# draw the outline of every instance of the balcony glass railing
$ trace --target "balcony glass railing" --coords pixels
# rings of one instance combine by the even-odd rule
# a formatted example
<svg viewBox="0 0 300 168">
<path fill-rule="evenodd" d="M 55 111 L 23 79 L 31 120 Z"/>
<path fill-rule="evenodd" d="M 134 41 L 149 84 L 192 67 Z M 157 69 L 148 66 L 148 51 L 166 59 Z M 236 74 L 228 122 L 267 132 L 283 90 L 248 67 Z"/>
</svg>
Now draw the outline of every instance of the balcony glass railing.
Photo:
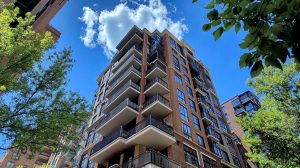
<svg viewBox="0 0 300 168">
<path fill-rule="evenodd" d="M 103 125 L 112 118 L 122 111 L 122 109 L 127 108 L 125 107 L 129 107 L 135 110 L 138 110 L 138 105 L 132 102 L 131 102 L 129 98 L 127 98 L 111 111 L 104 117 L 100 119 L 98 125 L 95 127 L 97 128 Z"/>
<path fill-rule="evenodd" d="M 162 70 L 164 72 L 166 72 L 166 66 L 163 64 L 157 61 L 155 63 L 151 64 L 149 68 L 146 73 L 148 74 L 153 70 L 156 68 L 158 68 Z"/>
<path fill-rule="evenodd" d="M 148 164 L 153 164 L 159 167 L 166 168 L 180 168 L 181 166 L 177 162 L 172 160 L 156 151 L 152 150 L 151 151 L 147 151 L 144 153 L 124 163 L 122 167 L 123 168 L 142 167 Z"/>
<path fill-rule="evenodd" d="M 137 56 L 132 55 L 132 57 L 130 57 L 123 63 L 122 64 L 116 71 L 113 75 L 112 74 L 111 80 L 114 80 L 114 78 L 118 77 L 123 70 L 124 72 L 125 67 L 126 67 L 131 63 L 134 61 L 138 62 L 140 64 L 142 63 L 140 58 L 136 57 Z"/>
<path fill-rule="evenodd" d="M 107 95 L 108 94 L 115 88 L 115 86 L 125 79 L 128 75 L 129 74 L 132 72 L 133 72 L 140 76 L 141 74 L 141 72 L 137 70 L 137 69 L 132 66 L 133 67 L 128 68 L 124 73 L 123 71 L 123 75 L 119 78 L 118 78 L 112 83 L 107 91 Z"/>
<path fill-rule="evenodd" d="M 150 114 L 150 116 L 146 118 L 142 121 L 138 123 L 132 128 L 128 131 L 124 130 L 122 127 L 116 130 L 107 136 L 103 138 L 103 140 L 97 143 L 93 148 L 91 154 L 92 155 L 102 149 L 109 144 L 118 138 L 122 137 L 122 138 L 126 139 L 138 133 L 142 130 L 148 126 L 153 126 L 166 133 L 172 136 L 174 136 L 174 133 L 172 127 L 171 127 L 162 121 L 153 117 Z"/>
<path fill-rule="evenodd" d="M 168 83 L 166 82 L 162 79 L 158 77 L 155 78 L 148 83 L 145 87 L 145 91 L 146 90 L 148 89 L 156 83 L 160 83 L 161 84 L 165 87 L 168 88 Z"/>
<path fill-rule="evenodd" d="M 117 92 L 116 92 L 112 95 L 109 97 L 108 96 L 108 100 L 105 104 L 102 109 L 103 109 L 103 111 L 119 96 L 127 89 L 130 87 L 131 87 L 139 91 L 140 91 L 140 86 L 136 84 L 130 80 L 131 81 L 129 81 L 120 88 L 119 88 Z"/>
<path fill-rule="evenodd" d="M 147 99 L 144 104 L 144 109 L 148 107 L 150 105 L 156 101 L 158 101 L 169 107 L 170 107 L 170 103 L 167 99 L 162 96 L 158 94 L 155 95 Z"/>
</svg>

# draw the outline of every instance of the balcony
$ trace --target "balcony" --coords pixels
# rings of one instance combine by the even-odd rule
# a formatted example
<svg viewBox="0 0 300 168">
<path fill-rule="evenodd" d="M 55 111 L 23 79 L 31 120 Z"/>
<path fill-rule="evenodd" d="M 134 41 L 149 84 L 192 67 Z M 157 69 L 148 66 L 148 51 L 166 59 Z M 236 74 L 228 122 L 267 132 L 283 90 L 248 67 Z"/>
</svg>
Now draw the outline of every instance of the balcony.
<svg viewBox="0 0 300 168">
<path fill-rule="evenodd" d="M 147 74 L 146 77 L 148 80 L 151 80 L 155 78 L 156 77 L 164 78 L 167 75 L 166 70 L 166 66 L 163 64 L 157 61 L 154 63 L 150 64 L 149 68 L 146 73 Z"/>
<path fill-rule="evenodd" d="M 218 142 L 219 142 L 219 141 L 221 138 L 219 134 L 215 131 L 213 127 L 209 126 L 208 128 L 207 126 L 206 132 L 207 134 L 207 138 L 213 141 Z"/>
<path fill-rule="evenodd" d="M 128 161 L 123 164 L 122 168 L 143 167 L 146 167 L 151 165 L 151 164 L 156 166 L 152 166 L 154 167 L 171 168 L 178 168 L 182 167 L 176 162 L 163 155 L 156 151 L 150 150 L 152 151 L 147 151 L 144 153 Z"/>
<path fill-rule="evenodd" d="M 103 136 L 106 136 L 111 132 L 121 126 L 126 124 L 134 119 L 138 114 L 138 105 L 137 105 L 129 100 L 128 98 L 126 99 L 116 107 L 105 116 L 100 119 L 96 129 L 97 132 Z"/>
<path fill-rule="evenodd" d="M 211 125 L 213 120 L 212 121 L 212 117 L 207 111 L 203 111 L 202 113 L 201 111 L 201 114 L 203 122 L 207 124 L 207 125 Z"/>
<path fill-rule="evenodd" d="M 127 81 L 128 83 L 128 80 L 130 80 L 134 82 L 136 82 L 140 80 L 141 76 L 141 72 L 134 68 L 135 67 L 131 67 L 126 70 L 126 71 L 122 73 L 122 76 L 121 76 L 112 83 L 109 87 L 106 93 L 106 96 L 109 96 L 115 92 L 119 87 L 119 86 L 123 86 Z"/>
<path fill-rule="evenodd" d="M 144 104 L 144 108 L 142 112 L 143 115 L 152 115 L 160 118 L 163 117 L 167 116 L 168 114 L 172 112 L 172 109 L 170 108 L 170 104 L 168 100 L 162 96 L 158 94 L 155 95 L 146 100 Z"/>
<path fill-rule="evenodd" d="M 132 81 L 131 80 L 126 83 L 113 94 L 109 97 L 108 96 L 108 100 L 105 104 L 102 109 L 102 113 L 104 113 L 106 114 L 111 111 L 115 107 L 119 104 L 126 98 L 134 98 L 140 94 L 140 86 L 139 86 Z"/>
<path fill-rule="evenodd" d="M 117 129 L 117 130 L 110 134 L 101 141 L 96 144 L 92 150 L 91 154 L 91 158 L 94 163 L 102 163 L 106 160 L 118 153 L 137 144 L 143 145 L 149 148 L 152 148 L 157 150 L 161 150 L 171 145 L 176 142 L 172 128 L 161 121 L 151 116 L 149 116 L 142 121 L 137 124 L 131 129 L 127 131 L 121 128 Z"/>
<path fill-rule="evenodd" d="M 130 40 L 129 38 L 124 45 L 120 46 L 118 44 L 117 48 L 120 48 L 119 51 L 126 50 L 126 48 L 129 48 L 130 46 L 134 46 L 133 45 L 142 43 L 143 41 L 142 37 L 136 33 L 134 33 L 130 38 L 129 36 Z"/>
<path fill-rule="evenodd" d="M 125 62 L 121 63 L 122 64 L 115 72 L 111 77 L 109 81 L 109 85 L 110 84 L 123 74 L 122 72 L 125 70 L 126 70 L 131 67 L 135 67 L 133 68 L 138 69 L 140 68 L 142 63 L 140 59 L 141 58 L 138 58 L 134 55 L 132 55 L 132 56 L 128 58 Z"/>
<path fill-rule="evenodd" d="M 160 94 L 164 95 L 165 94 L 169 92 L 168 85 L 169 84 L 162 79 L 158 77 L 155 78 L 148 83 L 145 87 L 145 91 L 144 93 L 148 96 L 152 96 L 159 93 Z"/>
</svg>

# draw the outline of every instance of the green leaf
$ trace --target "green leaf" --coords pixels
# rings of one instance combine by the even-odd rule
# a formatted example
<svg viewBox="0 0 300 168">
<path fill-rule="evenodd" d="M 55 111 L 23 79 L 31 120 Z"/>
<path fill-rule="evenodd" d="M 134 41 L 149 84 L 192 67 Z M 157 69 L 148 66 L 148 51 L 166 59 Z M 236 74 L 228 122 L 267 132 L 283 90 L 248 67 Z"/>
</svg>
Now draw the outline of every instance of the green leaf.
<svg viewBox="0 0 300 168">
<path fill-rule="evenodd" d="M 213 32 L 214 37 L 215 41 L 219 39 L 223 33 L 224 32 L 224 28 L 223 27 L 219 27 L 218 29 Z"/>
<path fill-rule="evenodd" d="M 221 21 L 219 20 L 215 20 L 211 22 L 212 27 L 213 26 L 217 26 L 221 24 Z"/>
<path fill-rule="evenodd" d="M 271 56 L 267 56 L 269 57 L 266 57 L 265 61 L 265 65 L 268 66 L 272 66 L 278 68 L 282 70 L 282 66 L 278 59 Z"/>
<path fill-rule="evenodd" d="M 235 30 L 236 34 L 238 33 L 241 27 L 241 23 L 240 22 L 236 22 L 235 26 Z"/>
<path fill-rule="evenodd" d="M 244 68 L 244 67 L 248 66 L 249 62 L 249 61 L 251 58 L 252 54 L 248 53 L 246 53 L 242 55 L 240 59 L 239 64 L 240 68 Z"/>
<path fill-rule="evenodd" d="M 211 29 L 211 25 L 209 24 L 205 24 L 202 26 L 202 30 L 205 32 L 209 31 Z"/>
<path fill-rule="evenodd" d="M 218 18 L 219 13 L 218 12 L 216 9 L 214 9 L 207 14 L 207 18 L 212 21 L 215 20 L 219 19 Z"/>
<path fill-rule="evenodd" d="M 224 23 L 224 27 L 227 31 L 228 30 L 236 23 L 233 21 L 225 21 L 222 23 Z"/>
<path fill-rule="evenodd" d="M 194 3 L 198 1 L 199 0 L 192 0 L 192 3 Z"/>
<path fill-rule="evenodd" d="M 252 78 L 253 78 L 259 75 L 261 72 L 263 68 L 262 61 L 261 60 L 256 62 L 255 63 L 251 69 L 251 72 L 250 73 Z"/>
<path fill-rule="evenodd" d="M 210 9 L 214 8 L 215 3 L 214 0 L 211 0 L 209 4 L 204 8 L 206 9 Z"/>
</svg>

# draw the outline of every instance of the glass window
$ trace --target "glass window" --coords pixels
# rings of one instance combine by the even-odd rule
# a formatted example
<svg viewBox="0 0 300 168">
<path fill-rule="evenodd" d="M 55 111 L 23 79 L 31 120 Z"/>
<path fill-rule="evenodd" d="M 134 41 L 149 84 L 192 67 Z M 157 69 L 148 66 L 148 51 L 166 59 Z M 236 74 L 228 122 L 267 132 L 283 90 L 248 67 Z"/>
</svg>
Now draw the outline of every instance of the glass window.
<svg viewBox="0 0 300 168">
<path fill-rule="evenodd" d="M 181 90 L 177 89 L 178 100 L 183 103 L 185 104 L 186 103 L 185 100 L 185 96 L 183 92 Z"/>
<path fill-rule="evenodd" d="M 233 161 L 236 166 L 240 167 L 240 164 L 239 160 L 236 156 L 232 155 L 232 157 Z"/>
<path fill-rule="evenodd" d="M 203 156 L 203 160 L 204 166 L 206 168 L 214 168 L 218 167 L 217 164 L 217 162 L 204 155 L 201 156 Z"/>
<path fill-rule="evenodd" d="M 197 136 L 197 141 L 198 145 L 203 146 L 201 147 L 205 147 L 204 140 L 202 136 L 198 135 Z"/>
<path fill-rule="evenodd" d="M 186 121 L 188 121 L 188 112 L 186 108 L 180 104 L 179 103 L 180 114 L 181 118 Z"/>
<path fill-rule="evenodd" d="M 185 58 L 181 57 L 180 56 L 180 60 L 182 64 L 186 65 L 186 61 Z"/>
<path fill-rule="evenodd" d="M 96 121 L 96 117 L 95 115 L 92 119 L 91 124 L 92 124 Z"/>
<path fill-rule="evenodd" d="M 11 155 L 12 159 L 17 160 L 19 160 L 20 156 L 20 151 L 18 150 L 14 150 L 16 151 L 11 151 Z"/>
<path fill-rule="evenodd" d="M 192 57 L 193 55 L 193 54 L 188 48 L 187 51 Z"/>
<path fill-rule="evenodd" d="M 184 144 L 184 149 L 185 161 L 191 164 L 196 166 L 197 168 L 199 165 L 197 151 L 196 151 L 193 149 L 185 145 Z"/>
<path fill-rule="evenodd" d="M 94 161 L 90 160 L 88 162 L 87 168 L 93 168 L 93 162 Z"/>
<path fill-rule="evenodd" d="M 84 168 L 86 164 L 87 158 L 87 153 L 83 155 L 82 156 L 80 163 L 80 168 Z"/>
<path fill-rule="evenodd" d="M 192 140 L 192 135 L 191 130 L 189 126 L 183 123 L 182 122 L 182 127 L 184 136 L 188 139 L 191 140 Z"/>
<path fill-rule="evenodd" d="M 218 116 L 222 118 L 222 113 L 218 107 L 215 107 L 215 111 Z"/>
<path fill-rule="evenodd" d="M 99 137 L 99 134 L 98 133 L 94 133 L 94 135 L 92 143 L 96 143 L 94 142 L 98 141 Z"/>
<path fill-rule="evenodd" d="M 233 108 L 234 107 L 241 105 L 240 104 L 240 100 L 238 99 L 236 99 L 232 101 Z"/>
<path fill-rule="evenodd" d="M 169 38 L 169 44 L 174 48 L 176 48 L 176 44 L 175 40 L 173 40 L 170 36 Z"/>
<path fill-rule="evenodd" d="M 182 79 L 180 75 L 176 73 L 175 74 L 175 80 L 178 84 L 183 85 Z"/>
<path fill-rule="evenodd" d="M 180 71 L 180 66 L 178 58 L 175 56 L 173 56 L 173 65 L 176 69 Z"/>
<path fill-rule="evenodd" d="M 183 70 L 185 74 L 188 74 L 188 70 L 186 66 L 182 66 Z"/>
<path fill-rule="evenodd" d="M 187 86 L 186 89 L 189 96 L 193 97 L 193 94 L 191 88 Z"/>
<path fill-rule="evenodd" d="M 98 104 L 95 108 L 95 112 L 97 115 L 98 113 L 100 117 L 100 105 Z"/>
<path fill-rule="evenodd" d="M 190 108 L 192 111 L 196 112 L 196 107 L 194 101 L 193 102 L 190 98 L 189 100 L 189 104 Z"/>
<path fill-rule="evenodd" d="M 229 158 L 227 152 L 223 151 L 224 150 L 220 150 L 221 152 L 221 156 L 223 160 L 229 161 Z"/>
<path fill-rule="evenodd" d="M 189 84 L 190 84 L 190 80 L 188 76 L 186 75 L 183 77 L 185 78 L 185 82 Z"/>
<path fill-rule="evenodd" d="M 91 130 L 88 134 L 88 135 L 85 147 L 87 147 L 90 143 L 92 139 L 93 132 Z"/>
<path fill-rule="evenodd" d="M 193 116 L 193 122 L 196 129 L 200 131 L 201 129 L 199 121 L 199 118 L 197 116 L 193 115 L 192 118 Z"/>
<path fill-rule="evenodd" d="M 218 121 L 213 117 L 211 117 L 211 119 L 213 123 L 211 124 L 215 127 L 218 127 Z"/>
<path fill-rule="evenodd" d="M 10 161 L 8 161 L 6 165 L 6 168 L 14 168 L 14 163 Z"/>
<path fill-rule="evenodd" d="M 221 128 L 224 132 L 228 132 L 226 125 L 224 122 L 225 121 L 220 120 L 221 124 Z"/>
<path fill-rule="evenodd" d="M 182 46 L 178 45 L 177 45 L 179 53 L 182 55 L 184 54 L 183 51 L 183 50 Z"/>
<path fill-rule="evenodd" d="M 229 121 L 229 117 L 227 113 L 225 113 L 225 117 L 226 121 Z"/>
<path fill-rule="evenodd" d="M 232 123 L 229 123 L 228 125 L 230 130 L 233 131 L 233 128 Z"/>
</svg>

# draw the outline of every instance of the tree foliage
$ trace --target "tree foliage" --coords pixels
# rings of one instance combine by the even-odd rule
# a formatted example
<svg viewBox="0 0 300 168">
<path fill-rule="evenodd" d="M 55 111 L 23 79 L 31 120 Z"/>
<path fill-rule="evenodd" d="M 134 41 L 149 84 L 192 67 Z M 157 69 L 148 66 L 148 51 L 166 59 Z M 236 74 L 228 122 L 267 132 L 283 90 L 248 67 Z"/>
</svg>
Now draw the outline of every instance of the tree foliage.
<svg viewBox="0 0 300 168">
<path fill-rule="evenodd" d="M 262 69 L 266 66 L 273 66 L 281 69 L 283 64 L 285 63 L 287 59 L 291 58 L 295 59 L 299 64 L 300 60 L 300 0 L 256 0 L 258 1 L 250 0 L 211 0 L 205 8 L 210 10 L 207 15 L 209 22 L 202 27 L 203 31 L 208 31 L 213 27 L 217 27 L 213 33 L 215 40 L 219 39 L 224 31 L 226 31 L 234 27 L 236 33 L 239 33 L 241 26 L 247 33 L 242 43 L 239 44 L 241 49 L 246 49 L 249 51 L 240 57 L 240 68 L 248 67 L 251 68 L 251 76 L 254 77 L 261 73 Z M 197 2 L 197 0 L 193 0 L 192 2 Z"/>
<path fill-rule="evenodd" d="M 264 69 L 261 75 L 249 81 L 249 85 L 255 89 L 257 93 L 262 95 L 262 107 L 253 115 L 248 115 L 239 119 L 239 122 L 248 133 L 243 140 L 248 144 L 252 151 L 246 155 L 254 162 L 265 167 L 292 168 L 300 167 L 300 89 L 300 80 L 299 65 L 294 63 L 283 66 L 283 71 L 269 67 Z"/>
<path fill-rule="evenodd" d="M 36 18 L 29 13 L 23 18 L 19 16 L 19 9 L 11 4 L 5 4 L 2 2 L 0 2 L 0 64 L 1 62 L 0 71 L 0 94 L 2 92 L 11 90 L 14 86 L 18 75 L 29 70 L 35 62 L 39 61 L 42 56 L 43 56 L 45 51 L 50 48 L 53 44 L 53 39 L 49 31 L 42 35 L 35 32 L 32 28 L 32 23 L 34 20 Z"/>
<path fill-rule="evenodd" d="M 73 61 L 70 50 L 66 49 L 61 52 L 56 52 L 35 65 L 32 69 L 27 72 L 22 74 L 17 81 L 15 86 L 12 91 L 2 96 L 0 100 L 0 135 L 4 136 L 7 140 L 11 140 L 13 143 L 9 148 L 17 148 L 21 151 L 25 152 L 28 151 L 33 152 L 40 151 L 43 146 L 53 147 L 53 149 L 63 149 L 64 147 L 60 140 L 62 139 L 65 141 L 77 140 L 78 136 L 76 129 L 79 125 L 87 119 L 87 110 L 89 110 L 84 99 L 80 97 L 78 93 L 69 91 L 66 88 L 67 81 L 66 77 L 67 73 L 71 70 Z M 7 149 L 3 148 L 0 144 L 0 149 Z"/>
</svg>

